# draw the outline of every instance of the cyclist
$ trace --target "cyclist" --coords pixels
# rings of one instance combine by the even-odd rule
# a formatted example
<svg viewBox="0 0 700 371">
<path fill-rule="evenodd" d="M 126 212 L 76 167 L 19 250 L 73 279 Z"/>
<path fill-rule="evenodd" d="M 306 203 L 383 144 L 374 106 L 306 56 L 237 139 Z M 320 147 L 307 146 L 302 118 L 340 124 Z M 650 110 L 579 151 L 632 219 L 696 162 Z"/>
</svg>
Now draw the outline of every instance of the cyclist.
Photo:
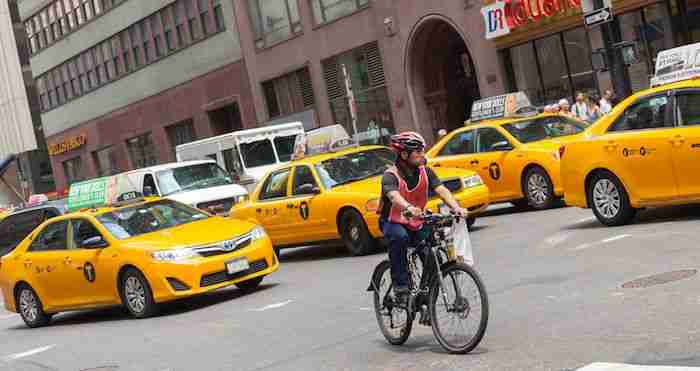
<svg viewBox="0 0 700 371">
<path fill-rule="evenodd" d="M 433 170 L 425 165 L 425 141 L 420 134 L 413 132 L 404 132 L 391 137 L 391 148 L 397 154 L 395 165 L 386 170 L 382 179 L 382 194 L 380 204 L 380 228 L 390 245 L 391 276 L 393 284 L 394 294 L 398 302 L 406 302 L 409 293 L 408 276 L 407 248 L 410 244 L 414 245 L 426 239 L 429 232 L 422 224 L 420 217 L 428 201 L 430 190 L 433 190 L 458 216 L 467 218 L 467 211 L 459 205 L 450 192 L 441 182 Z"/>
</svg>

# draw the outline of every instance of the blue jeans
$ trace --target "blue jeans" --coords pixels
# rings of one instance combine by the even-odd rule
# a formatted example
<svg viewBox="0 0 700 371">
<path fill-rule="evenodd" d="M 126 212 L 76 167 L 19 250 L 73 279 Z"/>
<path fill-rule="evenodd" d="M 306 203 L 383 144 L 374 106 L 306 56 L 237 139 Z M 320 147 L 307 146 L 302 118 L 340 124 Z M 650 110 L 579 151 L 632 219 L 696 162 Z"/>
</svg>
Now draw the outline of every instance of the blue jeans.
<svg viewBox="0 0 700 371">
<path fill-rule="evenodd" d="M 407 248 L 410 246 L 415 246 L 421 242 L 426 240 L 428 236 L 428 228 L 424 228 L 418 231 L 413 231 L 400 224 L 390 222 L 383 218 L 379 223 L 385 239 L 389 241 L 389 253 L 391 268 L 391 276 L 394 289 L 401 289 L 408 288 L 409 282 L 409 278 L 407 254 Z"/>
</svg>

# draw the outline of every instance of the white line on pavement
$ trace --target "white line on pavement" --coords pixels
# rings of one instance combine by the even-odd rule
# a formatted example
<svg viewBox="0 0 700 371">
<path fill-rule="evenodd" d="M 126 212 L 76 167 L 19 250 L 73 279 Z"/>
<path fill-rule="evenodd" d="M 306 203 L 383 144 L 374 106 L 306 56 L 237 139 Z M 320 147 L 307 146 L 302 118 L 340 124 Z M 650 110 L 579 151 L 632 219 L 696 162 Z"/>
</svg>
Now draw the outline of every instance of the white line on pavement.
<svg viewBox="0 0 700 371">
<path fill-rule="evenodd" d="M 360 310 L 365 311 L 370 311 L 373 309 L 369 307 L 361 307 Z"/>
<path fill-rule="evenodd" d="M 294 300 L 286 300 L 288 301 L 268 305 L 264 307 L 256 309 L 252 309 L 251 311 L 261 312 L 267 310 L 280 308 L 289 304 Z"/>
<path fill-rule="evenodd" d="M 623 239 L 631 236 L 627 234 L 621 234 L 623 235 L 619 235 L 608 238 L 601 241 L 601 242 L 606 243 L 607 243 Z"/>
<path fill-rule="evenodd" d="M 688 367 L 666 366 L 653 366 L 635 365 L 616 363 L 607 363 L 597 362 L 588 365 L 582 368 L 579 368 L 578 371 L 652 371 L 683 371 L 700 370 L 700 367 Z"/>
<path fill-rule="evenodd" d="M 588 218 L 581 219 L 576 222 L 576 224 L 584 223 L 595 220 L 597 218 L 593 217 L 586 217 Z"/>
<path fill-rule="evenodd" d="M 603 245 L 612 242 L 626 238 L 631 237 L 631 235 L 627 234 L 621 234 L 623 235 L 618 235 L 614 236 L 592 243 L 585 243 L 575 247 L 570 250 L 576 251 L 581 250 L 582 250 Z"/>
<path fill-rule="evenodd" d="M 25 352 L 12 354 L 2 358 L 5 361 L 11 361 L 23 358 L 44 352 L 54 347 L 55 347 L 55 343 L 54 345 L 50 345 L 38 348 L 33 349 Z"/>
</svg>

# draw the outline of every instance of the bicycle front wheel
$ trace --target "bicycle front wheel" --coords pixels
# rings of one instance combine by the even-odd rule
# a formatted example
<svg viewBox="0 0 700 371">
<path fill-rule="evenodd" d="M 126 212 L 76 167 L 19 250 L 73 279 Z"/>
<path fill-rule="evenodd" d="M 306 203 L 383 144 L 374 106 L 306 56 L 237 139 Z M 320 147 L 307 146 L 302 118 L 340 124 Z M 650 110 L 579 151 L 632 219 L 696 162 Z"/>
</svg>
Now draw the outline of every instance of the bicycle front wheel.
<svg viewBox="0 0 700 371">
<path fill-rule="evenodd" d="M 393 345 L 401 345 L 405 343 L 409 337 L 412 329 L 413 317 L 413 313 L 409 313 L 406 308 L 396 306 L 392 290 L 392 282 L 389 261 L 384 261 L 375 269 L 374 282 L 374 304 L 376 317 L 381 331 L 388 342 Z"/>
<path fill-rule="evenodd" d="M 442 288 L 438 279 L 433 282 L 430 292 L 430 307 L 431 321 L 433 332 L 441 346 L 451 353 L 462 354 L 470 352 L 481 342 L 486 330 L 489 314 L 488 298 L 482 281 L 476 271 L 464 264 L 453 264 L 443 271 Z"/>
</svg>

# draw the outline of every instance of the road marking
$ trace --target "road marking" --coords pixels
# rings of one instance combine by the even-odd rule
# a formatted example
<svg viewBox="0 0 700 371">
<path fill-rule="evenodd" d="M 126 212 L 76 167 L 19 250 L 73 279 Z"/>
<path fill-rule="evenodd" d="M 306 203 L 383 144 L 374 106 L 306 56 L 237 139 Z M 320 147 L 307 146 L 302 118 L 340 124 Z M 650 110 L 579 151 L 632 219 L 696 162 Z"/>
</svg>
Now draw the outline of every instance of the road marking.
<svg viewBox="0 0 700 371">
<path fill-rule="evenodd" d="M 571 250 L 575 251 L 582 250 L 603 245 L 612 242 L 626 238 L 631 237 L 631 235 L 627 234 L 621 234 L 623 235 L 618 235 L 607 238 L 597 242 L 591 243 L 585 243 L 571 249 Z"/>
<path fill-rule="evenodd" d="M 700 370 L 700 367 L 688 367 L 666 366 L 652 366 L 636 365 L 616 363 L 609 363 L 597 362 L 588 365 L 582 368 L 579 368 L 578 371 L 645 371 L 649 370 L 660 371 L 683 371 Z"/>
<path fill-rule="evenodd" d="M 280 308 L 289 304 L 294 300 L 286 300 L 288 301 L 268 305 L 264 307 L 256 309 L 252 309 L 252 311 L 259 312 L 265 311 L 267 310 Z"/>
<path fill-rule="evenodd" d="M 17 314 L 9 314 L 11 315 L 0 316 L 0 320 L 3 320 L 17 317 L 19 315 Z"/>
<path fill-rule="evenodd" d="M 603 243 L 607 243 L 623 239 L 631 236 L 628 234 L 621 234 L 623 235 L 619 235 L 608 238 L 601 241 Z"/>
<path fill-rule="evenodd" d="M 12 354 L 7 356 L 2 359 L 5 361 L 11 361 L 23 358 L 44 352 L 55 347 L 55 343 L 54 345 L 51 345 L 33 349 L 25 352 Z"/>
<path fill-rule="evenodd" d="M 595 220 L 597 218 L 593 217 L 586 217 L 588 218 L 581 219 L 576 222 L 577 224 L 584 223 Z"/>
<path fill-rule="evenodd" d="M 361 307 L 360 310 L 365 311 L 370 311 L 373 309 L 369 307 Z"/>
<path fill-rule="evenodd" d="M 544 242 L 547 246 L 544 247 L 546 248 L 551 248 L 556 246 L 562 243 L 568 239 L 570 237 L 571 233 L 567 232 L 559 232 L 545 239 Z"/>
</svg>

